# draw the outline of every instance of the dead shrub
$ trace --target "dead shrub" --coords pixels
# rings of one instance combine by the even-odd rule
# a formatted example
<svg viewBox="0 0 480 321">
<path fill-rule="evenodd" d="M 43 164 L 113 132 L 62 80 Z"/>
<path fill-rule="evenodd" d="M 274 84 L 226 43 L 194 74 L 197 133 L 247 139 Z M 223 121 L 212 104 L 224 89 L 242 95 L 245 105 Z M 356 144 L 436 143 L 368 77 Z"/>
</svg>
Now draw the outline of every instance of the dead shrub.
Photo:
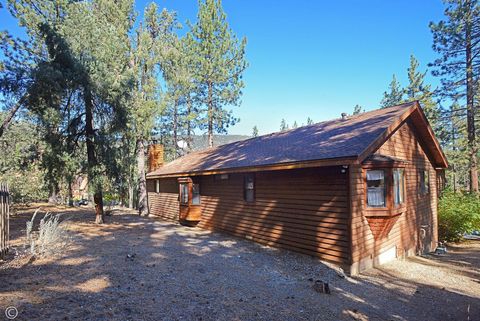
<svg viewBox="0 0 480 321">
<path fill-rule="evenodd" d="M 67 220 L 60 220 L 60 215 L 52 215 L 51 213 L 47 212 L 43 218 L 41 219 L 37 230 L 34 229 L 34 224 L 35 218 L 40 209 L 37 209 L 32 217 L 32 219 L 26 223 L 26 247 L 32 255 L 39 256 L 51 256 L 62 253 L 71 241 L 71 237 L 66 227 L 68 222 Z"/>
</svg>

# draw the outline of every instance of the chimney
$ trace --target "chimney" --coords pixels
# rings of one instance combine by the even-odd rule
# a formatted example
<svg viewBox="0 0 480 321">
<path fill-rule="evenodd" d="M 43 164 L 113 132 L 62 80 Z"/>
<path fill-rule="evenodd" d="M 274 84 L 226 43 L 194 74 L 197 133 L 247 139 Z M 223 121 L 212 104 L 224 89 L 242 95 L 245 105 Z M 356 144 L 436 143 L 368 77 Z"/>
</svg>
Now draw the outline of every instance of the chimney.
<svg viewBox="0 0 480 321">
<path fill-rule="evenodd" d="M 164 165 L 164 150 L 163 145 L 154 143 L 150 145 L 149 144 L 148 153 L 148 172 L 150 172 L 154 171 Z"/>
<path fill-rule="evenodd" d="M 346 120 L 348 115 L 346 115 L 348 114 L 344 112 L 342 113 L 341 114 L 342 120 Z"/>
</svg>

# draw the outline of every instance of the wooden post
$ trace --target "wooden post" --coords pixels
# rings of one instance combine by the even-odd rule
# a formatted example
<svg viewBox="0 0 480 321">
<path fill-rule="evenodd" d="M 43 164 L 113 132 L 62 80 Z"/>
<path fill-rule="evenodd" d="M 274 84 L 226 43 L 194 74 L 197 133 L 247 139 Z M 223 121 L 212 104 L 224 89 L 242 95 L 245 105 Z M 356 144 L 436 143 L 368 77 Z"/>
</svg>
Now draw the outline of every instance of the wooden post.
<svg viewBox="0 0 480 321">
<path fill-rule="evenodd" d="M 9 207 L 10 199 L 9 194 L 8 187 L 5 183 L 0 183 L 0 259 L 3 259 L 8 251 L 9 243 Z"/>
</svg>

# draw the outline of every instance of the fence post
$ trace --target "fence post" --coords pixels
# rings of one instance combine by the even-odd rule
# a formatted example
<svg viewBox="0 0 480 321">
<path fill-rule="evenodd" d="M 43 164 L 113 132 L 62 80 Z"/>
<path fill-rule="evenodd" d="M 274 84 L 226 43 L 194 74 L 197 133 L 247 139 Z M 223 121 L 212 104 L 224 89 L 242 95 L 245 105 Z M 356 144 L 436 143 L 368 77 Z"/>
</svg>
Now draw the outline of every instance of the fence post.
<svg viewBox="0 0 480 321">
<path fill-rule="evenodd" d="M 4 183 L 0 183 L 0 259 L 4 259 L 5 256 L 8 251 L 9 247 L 9 213 L 10 197 L 8 187 L 8 185 Z"/>
</svg>

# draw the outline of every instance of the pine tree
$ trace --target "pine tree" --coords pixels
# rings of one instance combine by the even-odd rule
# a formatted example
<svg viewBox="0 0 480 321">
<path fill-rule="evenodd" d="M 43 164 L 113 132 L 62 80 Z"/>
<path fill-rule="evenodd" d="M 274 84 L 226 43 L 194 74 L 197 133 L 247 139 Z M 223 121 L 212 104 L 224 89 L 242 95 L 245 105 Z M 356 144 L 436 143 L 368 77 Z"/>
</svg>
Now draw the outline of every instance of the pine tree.
<svg viewBox="0 0 480 321">
<path fill-rule="evenodd" d="M 257 126 L 255 125 L 253 128 L 252 133 L 252 137 L 258 137 L 259 134 Z"/>
<path fill-rule="evenodd" d="M 114 3 L 107 0 L 99 0 L 94 3 L 83 2 L 57 1 L 34 3 L 30 1 L 11 1 L 9 5 L 12 13 L 26 29 L 32 48 L 31 52 L 38 57 L 38 64 L 33 70 L 27 90 L 28 99 L 25 104 L 47 130 L 46 140 L 50 142 L 53 156 L 48 164 L 51 178 L 59 177 L 60 173 L 57 169 L 69 161 L 60 157 L 62 150 L 53 145 L 57 142 L 73 142 L 73 146 L 78 149 L 79 141 L 86 149 L 86 160 L 90 189 L 93 193 L 96 211 L 96 223 L 102 223 L 104 219 L 103 204 L 103 189 L 106 184 L 108 169 L 109 148 L 126 122 L 126 102 L 131 91 L 129 87 L 128 62 L 129 33 L 133 23 L 133 7 L 131 2 L 127 0 Z M 52 188 L 56 192 L 59 181 L 53 181 Z"/>
<path fill-rule="evenodd" d="M 140 24 L 136 32 L 135 39 L 132 47 L 130 67 L 134 76 L 135 85 L 133 94 L 130 101 L 131 129 L 134 133 L 137 171 L 136 175 L 137 187 L 137 206 L 140 215 L 148 215 L 146 183 L 146 179 L 145 158 L 147 141 L 151 138 L 154 125 L 161 112 L 161 106 L 158 101 L 159 91 L 160 87 L 159 80 L 159 66 L 167 59 L 164 51 L 171 48 L 173 39 L 172 27 L 176 22 L 174 15 L 165 10 L 159 13 L 157 5 L 153 3 L 145 8 L 144 17 L 144 23 Z"/>
<path fill-rule="evenodd" d="M 194 25 L 190 25 L 191 29 L 193 51 L 196 58 L 195 79 L 198 85 L 202 104 L 206 107 L 205 128 L 207 129 L 209 146 L 213 147 L 213 132 L 224 133 L 230 125 L 236 124 L 237 120 L 225 106 L 236 106 L 240 104 L 240 98 L 244 84 L 242 79 L 243 73 L 247 66 L 245 55 L 246 37 L 239 42 L 227 23 L 225 14 L 222 8 L 221 0 L 200 0 L 197 21 Z"/>
<path fill-rule="evenodd" d="M 0 131 L 0 137 L 21 107 L 28 105 L 37 118 L 32 117 L 28 120 L 35 122 L 45 144 L 41 160 L 41 164 L 44 175 L 45 184 L 50 190 L 50 201 L 56 203 L 62 181 L 71 179 L 73 171 L 72 164 L 78 163 L 75 159 L 75 146 L 76 142 L 75 134 L 78 129 L 75 122 L 78 117 L 78 110 L 74 110 L 72 97 L 75 93 L 68 79 L 72 76 L 73 66 L 73 61 L 69 55 L 67 42 L 58 34 L 58 29 L 67 11 L 68 2 L 60 1 L 53 1 L 46 3 L 33 4 L 27 1 L 10 1 L 8 5 L 10 12 L 28 32 L 27 39 L 12 38 L 8 33 L 1 33 L 4 41 L 1 46 L 5 58 L 2 63 L 2 76 L 0 82 L 0 89 L 4 97 L 12 98 L 13 95 L 16 101 L 4 119 Z"/>
<path fill-rule="evenodd" d="M 289 129 L 289 127 L 284 118 L 283 120 L 282 118 L 280 126 L 280 131 L 285 131 Z"/>
<path fill-rule="evenodd" d="M 298 125 L 296 121 L 295 120 L 292 126 L 292 129 L 294 129 L 298 128 Z"/>
<path fill-rule="evenodd" d="M 354 107 L 353 113 L 351 114 L 356 115 L 357 115 L 365 111 L 363 107 L 358 104 L 357 103 Z"/>
<path fill-rule="evenodd" d="M 385 91 L 383 95 L 383 97 L 380 103 L 382 109 L 383 108 L 384 108 L 400 104 L 403 100 L 403 95 L 404 91 L 401 87 L 396 78 L 395 74 L 394 74 L 391 82 L 389 85 L 389 91 Z"/>
<path fill-rule="evenodd" d="M 307 125 L 312 125 L 314 123 L 312 119 L 309 117 L 307 119 Z"/>
<path fill-rule="evenodd" d="M 73 5 L 60 29 L 60 34 L 67 39 L 71 52 L 82 75 L 80 79 L 81 94 L 85 117 L 85 140 L 86 144 L 89 187 L 92 191 L 96 210 L 96 223 L 103 223 L 104 219 L 103 202 L 103 191 L 106 184 L 106 169 L 109 149 L 116 134 L 123 130 L 128 117 L 128 102 L 132 91 L 131 82 L 129 49 L 130 45 L 130 35 L 134 20 L 133 2 L 126 0 L 112 2 L 108 0 L 98 0 L 93 3 L 77 3 Z"/>
<path fill-rule="evenodd" d="M 454 102 L 449 109 L 445 110 L 442 117 L 440 119 L 440 124 L 443 129 L 441 132 L 440 140 L 443 149 L 449 161 L 449 167 L 447 174 L 449 178 L 448 182 L 455 192 L 457 190 L 462 186 L 468 189 L 469 181 L 469 166 L 467 132 L 465 113 L 458 102 Z"/>
<path fill-rule="evenodd" d="M 438 105 L 434 99 L 434 94 L 429 84 L 425 84 L 425 76 L 428 71 L 422 72 L 418 71 L 419 64 L 416 58 L 412 54 L 410 57 L 410 65 L 408 69 L 408 79 L 409 83 L 405 89 L 406 95 L 406 101 L 419 101 L 431 126 L 437 134 L 441 130 L 441 126 L 438 125 L 440 114 L 440 110 Z"/>
<path fill-rule="evenodd" d="M 171 145 L 168 149 L 173 151 L 172 159 L 179 157 L 185 151 L 177 144 L 181 141 L 185 141 L 187 146 L 187 150 L 191 150 L 192 138 L 194 130 L 197 126 L 198 112 L 197 85 L 194 77 L 197 58 L 194 51 L 195 45 L 192 35 L 189 31 L 184 37 L 180 39 L 172 32 L 169 41 L 164 45 L 167 49 L 161 64 L 161 68 L 166 82 L 166 94 L 164 97 L 167 108 L 164 115 L 165 117 L 170 119 L 170 125 L 164 124 L 163 126 L 171 137 Z M 172 25 L 176 25 L 175 20 Z"/>
<path fill-rule="evenodd" d="M 433 48 L 441 56 L 430 65 L 434 67 L 433 75 L 440 77 L 442 83 L 441 96 L 456 101 L 465 101 L 466 105 L 470 177 L 470 192 L 479 192 L 477 161 L 478 148 L 476 138 L 476 125 L 475 120 L 476 112 L 476 98 L 477 84 L 480 73 L 480 18 L 480 3 L 476 0 L 450 0 L 445 2 L 447 6 L 444 13 L 447 19 L 436 23 L 430 23 L 434 41 Z"/>
</svg>

